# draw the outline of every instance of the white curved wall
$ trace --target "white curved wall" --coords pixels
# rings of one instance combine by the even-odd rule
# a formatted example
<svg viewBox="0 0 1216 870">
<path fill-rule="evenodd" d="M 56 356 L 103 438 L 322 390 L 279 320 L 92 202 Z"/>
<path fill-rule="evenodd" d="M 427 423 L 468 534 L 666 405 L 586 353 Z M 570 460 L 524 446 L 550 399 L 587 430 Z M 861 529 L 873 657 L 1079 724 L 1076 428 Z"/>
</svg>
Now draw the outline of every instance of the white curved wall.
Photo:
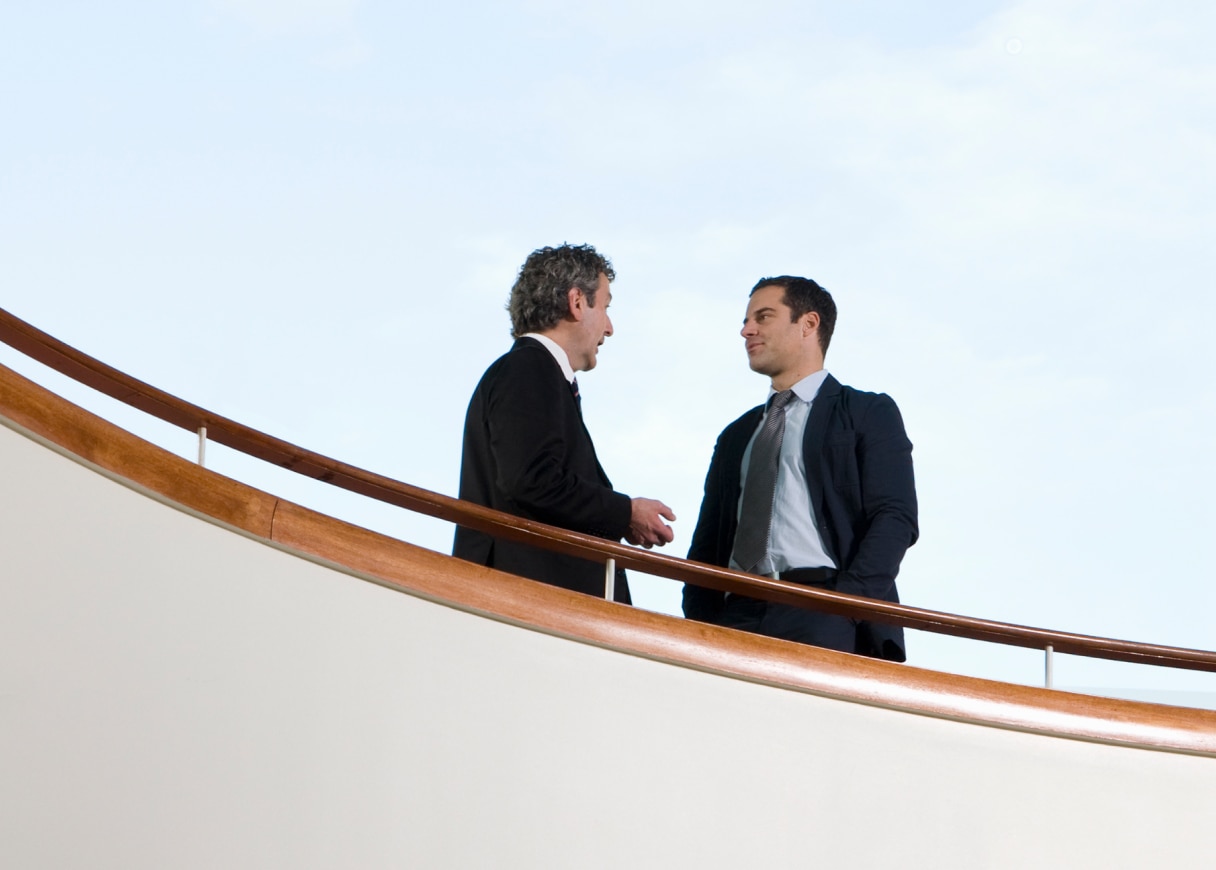
<svg viewBox="0 0 1216 870">
<path fill-rule="evenodd" d="M 0 426 L 0 572 L 0 867 L 178 868 L 577 867 L 1009 867 L 1140 867 L 1210 858 L 1216 851 L 1210 818 L 1216 799 L 1216 760 L 1037 736 L 845 703 L 672 666 L 522 629 L 392 591 L 196 518 L 102 475 L 14 430 Z"/>
</svg>

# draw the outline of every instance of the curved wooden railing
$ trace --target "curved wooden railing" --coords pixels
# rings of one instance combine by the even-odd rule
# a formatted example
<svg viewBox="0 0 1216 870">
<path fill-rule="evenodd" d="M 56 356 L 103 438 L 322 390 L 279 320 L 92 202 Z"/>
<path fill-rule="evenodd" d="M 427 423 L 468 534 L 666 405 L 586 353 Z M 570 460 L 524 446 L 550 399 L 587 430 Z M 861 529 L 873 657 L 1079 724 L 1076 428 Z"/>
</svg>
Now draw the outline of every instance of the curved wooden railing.
<svg viewBox="0 0 1216 870">
<path fill-rule="evenodd" d="M 807 587 L 689 561 L 534 522 L 419 488 L 318 454 L 256 430 L 178 398 L 115 369 L 71 347 L 0 308 L 0 339 L 25 355 L 85 385 L 169 423 L 196 433 L 204 429 L 208 439 L 315 479 L 419 513 L 520 542 L 594 560 L 616 559 L 616 565 L 669 579 L 796 606 L 964 638 L 1089 657 L 1202 671 L 1216 671 L 1216 652 L 1089 636 L 950 614 Z"/>
</svg>

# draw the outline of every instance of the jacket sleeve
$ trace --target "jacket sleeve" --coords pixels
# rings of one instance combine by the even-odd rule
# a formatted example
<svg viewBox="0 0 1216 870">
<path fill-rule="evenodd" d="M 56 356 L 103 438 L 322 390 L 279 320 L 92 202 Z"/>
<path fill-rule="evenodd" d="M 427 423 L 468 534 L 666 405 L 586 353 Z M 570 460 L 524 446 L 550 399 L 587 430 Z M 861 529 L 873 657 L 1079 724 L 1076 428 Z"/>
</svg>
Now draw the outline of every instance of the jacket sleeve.
<svg viewBox="0 0 1216 870">
<path fill-rule="evenodd" d="M 894 401 L 888 395 L 880 394 L 854 420 L 857 437 L 855 452 L 861 500 L 861 520 L 854 554 L 838 576 L 837 591 L 890 601 L 895 578 L 905 552 L 918 538 L 917 505 L 911 452 L 913 447 L 905 432 L 902 418 Z"/>
<path fill-rule="evenodd" d="M 529 516 L 546 523 L 619 541 L 628 530 L 632 506 L 629 496 L 613 491 L 601 478 L 591 441 L 583 428 L 574 400 L 561 376 L 554 377 L 553 364 L 546 351 L 539 348 L 531 352 L 510 353 L 486 396 L 489 445 L 495 460 L 496 486 Z"/>
<path fill-rule="evenodd" d="M 724 548 L 728 554 L 731 542 L 723 542 L 725 518 L 722 513 L 727 496 L 726 489 L 724 447 L 727 433 L 723 432 L 716 444 L 705 482 L 703 500 L 687 558 L 694 561 L 725 567 L 729 561 L 729 554 L 724 560 L 722 555 Z M 683 612 L 687 619 L 715 623 L 725 602 L 725 594 L 720 591 L 685 583 L 683 594 Z"/>
</svg>

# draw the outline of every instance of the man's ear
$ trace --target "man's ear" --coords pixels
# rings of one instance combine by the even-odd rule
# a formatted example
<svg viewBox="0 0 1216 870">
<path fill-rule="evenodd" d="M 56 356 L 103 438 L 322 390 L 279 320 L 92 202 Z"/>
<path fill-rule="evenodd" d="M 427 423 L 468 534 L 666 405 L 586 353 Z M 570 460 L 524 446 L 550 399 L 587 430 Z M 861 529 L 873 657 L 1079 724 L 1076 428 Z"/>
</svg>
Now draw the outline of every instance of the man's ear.
<svg viewBox="0 0 1216 870">
<path fill-rule="evenodd" d="M 802 319 L 803 327 L 803 336 L 808 336 L 813 332 L 817 332 L 820 324 L 820 315 L 814 311 L 810 311 L 805 314 Z"/>
<path fill-rule="evenodd" d="M 575 322 L 579 322 L 583 319 L 586 305 L 586 300 L 582 291 L 576 287 L 571 287 L 568 291 L 567 295 L 568 309 L 568 317 Z"/>
</svg>

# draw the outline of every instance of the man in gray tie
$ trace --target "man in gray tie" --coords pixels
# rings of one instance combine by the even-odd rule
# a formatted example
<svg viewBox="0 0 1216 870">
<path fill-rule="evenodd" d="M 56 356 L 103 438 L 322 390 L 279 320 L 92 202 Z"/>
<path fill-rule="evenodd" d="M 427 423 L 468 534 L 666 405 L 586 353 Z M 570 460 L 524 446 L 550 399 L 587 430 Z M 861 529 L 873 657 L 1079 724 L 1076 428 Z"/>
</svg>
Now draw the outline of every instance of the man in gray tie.
<svg viewBox="0 0 1216 870">
<path fill-rule="evenodd" d="M 742 332 L 751 369 L 770 378 L 770 401 L 744 414 L 723 431 L 716 444 L 689 559 L 880 600 L 898 601 L 895 579 L 903 556 L 919 535 L 911 450 L 898 409 L 891 397 L 842 386 L 823 366 L 836 320 L 836 306 L 830 294 L 811 279 L 785 276 L 763 279 L 752 289 Z M 899 661 L 907 660 L 902 629 L 688 585 L 684 589 L 683 605 L 685 617 L 785 639 Z"/>
</svg>

